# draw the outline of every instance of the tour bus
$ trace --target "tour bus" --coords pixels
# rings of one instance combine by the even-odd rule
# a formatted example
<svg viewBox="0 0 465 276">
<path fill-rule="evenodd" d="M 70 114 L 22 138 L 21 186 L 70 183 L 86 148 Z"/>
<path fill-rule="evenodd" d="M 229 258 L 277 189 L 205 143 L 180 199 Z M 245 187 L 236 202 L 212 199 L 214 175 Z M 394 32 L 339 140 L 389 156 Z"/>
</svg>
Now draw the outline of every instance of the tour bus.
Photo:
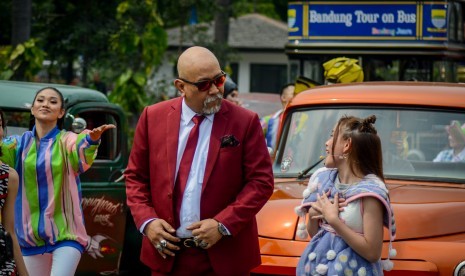
<svg viewBox="0 0 465 276">
<path fill-rule="evenodd" d="M 343 56 L 357 59 L 363 68 L 365 81 L 402 81 L 406 80 L 417 81 L 465 82 L 465 36 L 464 31 L 465 1 L 445 1 L 310 1 L 288 2 L 288 42 L 285 49 L 290 61 L 289 72 L 290 79 L 294 80 L 299 76 L 304 76 L 323 84 L 323 63 L 334 58 Z"/>
</svg>

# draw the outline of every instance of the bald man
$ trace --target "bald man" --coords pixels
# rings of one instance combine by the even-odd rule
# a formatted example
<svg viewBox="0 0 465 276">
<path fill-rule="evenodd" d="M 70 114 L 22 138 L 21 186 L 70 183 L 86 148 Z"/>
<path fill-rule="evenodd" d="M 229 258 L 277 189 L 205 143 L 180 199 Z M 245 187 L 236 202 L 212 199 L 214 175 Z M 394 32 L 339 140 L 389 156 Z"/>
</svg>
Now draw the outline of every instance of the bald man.
<svg viewBox="0 0 465 276">
<path fill-rule="evenodd" d="M 126 173 L 127 201 L 136 225 L 143 235 L 141 261 L 152 270 L 152 275 L 248 275 L 252 269 L 260 264 L 260 257 L 257 228 L 255 216 L 272 194 L 274 187 L 271 163 L 258 117 L 255 113 L 223 100 L 223 87 L 226 77 L 213 53 L 202 47 L 191 47 L 181 54 L 178 60 L 178 77 L 174 82 L 175 87 L 180 91 L 181 97 L 159 103 L 145 108 L 138 122 L 128 166 Z"/>
</svg>

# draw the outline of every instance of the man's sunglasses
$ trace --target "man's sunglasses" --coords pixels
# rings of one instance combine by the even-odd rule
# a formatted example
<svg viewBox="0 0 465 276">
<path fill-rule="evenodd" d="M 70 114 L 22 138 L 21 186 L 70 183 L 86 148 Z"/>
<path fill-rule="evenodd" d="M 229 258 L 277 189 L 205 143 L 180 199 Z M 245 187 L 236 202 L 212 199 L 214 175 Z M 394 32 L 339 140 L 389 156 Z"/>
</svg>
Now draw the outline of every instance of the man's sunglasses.
<svg viewBox="0 0 465 276">
<path fill-rule="evenodd" d="M 213 79 L 209 80 L 204 80 L 196 82 L 191 82 L 182 78 L 178 78 L 181 80 L 189 84 L 196 86 L 200 92 L 208 91 L 211 87 L 213 83 L 217 88 L 222 87 L 226 80 L 226 73 L 222 71 L 220 72 L 222 73 Z"/>
</svg>

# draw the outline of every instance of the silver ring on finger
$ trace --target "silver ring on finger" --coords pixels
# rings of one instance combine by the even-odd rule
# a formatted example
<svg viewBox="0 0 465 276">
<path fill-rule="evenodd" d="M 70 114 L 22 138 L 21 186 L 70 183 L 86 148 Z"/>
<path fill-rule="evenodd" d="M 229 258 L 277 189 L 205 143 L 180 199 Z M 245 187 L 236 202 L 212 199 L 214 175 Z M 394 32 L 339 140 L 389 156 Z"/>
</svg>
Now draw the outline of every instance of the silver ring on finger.
<svg viewBox="0 0 465 276">
<path fill-rule="evenodd" d="M 160 244 L 162 248 L 166 248 L 167 246 L 167 241 L 163 239 L 160 241 Z"/>
<path fill-rule="evenodd" d="M 204 241 L 201 241 L 199 244 L 199 245 L 201 248 L 205 248 L 208 247 L 208 243 Z"/>
<path fill-rule="evenodd" d="M 163 250 L 163 248 L 161 244 L 156 244 L 155 247 L 156 248 L 158 252 L 162 252 Z"/>
</svg>

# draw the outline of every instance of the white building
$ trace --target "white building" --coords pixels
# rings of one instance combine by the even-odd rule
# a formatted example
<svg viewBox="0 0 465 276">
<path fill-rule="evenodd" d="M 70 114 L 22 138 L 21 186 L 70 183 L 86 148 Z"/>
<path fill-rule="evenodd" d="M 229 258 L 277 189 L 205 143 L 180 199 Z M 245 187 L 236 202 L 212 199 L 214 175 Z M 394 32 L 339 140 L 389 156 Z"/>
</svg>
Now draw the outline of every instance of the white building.
<svg viewBox="0 0 465 276">
<path fill-rule="evenodd" d="M 284 48 L 288 38 L 288 33 L 287 24 L 283 22 L 275 20 L 259 14 L 250 14 L 235 18 L 230 18 L 228 45 L 236 51 L 236 60 L 229 64 L 232 71 L 231 78 L 238 83 L 240 93 L 258 92 L 273 93 L 279 93 L 281 86 L 288 82 L 288 59 L 285 53 Z M 193 35 L 199 27 L 203 27 L 204 31 L 201 35 L 197 35 L 197 40 L 212 41 L 214 28 L 213 23 L 209 24 L 202 23 L 204 25 L 185 26 L 182 33 L 183 37 L 181 45 L 181 33 L 179 27 L 168 29 L 168 49 L 165 55 L 163 63 L 156 75 L 155 81 L 157 86 L 164 83 L 169 85 L 176 76 L 176 70 L 175 65 L 179 52 L 195 44 L 192 39 Z M 170 93 L 175 93 L 171 84 Z"/>
</svg>

